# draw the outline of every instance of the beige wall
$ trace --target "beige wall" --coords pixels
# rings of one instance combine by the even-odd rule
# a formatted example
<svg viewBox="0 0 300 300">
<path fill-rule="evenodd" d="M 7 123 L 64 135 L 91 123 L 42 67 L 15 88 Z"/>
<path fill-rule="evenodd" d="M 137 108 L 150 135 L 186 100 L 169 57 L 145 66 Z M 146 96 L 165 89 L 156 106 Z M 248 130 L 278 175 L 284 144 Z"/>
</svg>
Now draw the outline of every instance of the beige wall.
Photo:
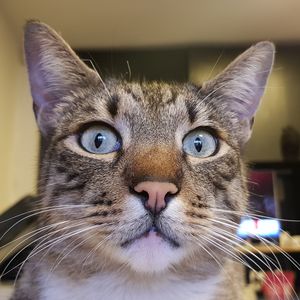
<svg viewBox="0 0 300 300">
<path fill-rule="evenodd" d="M 17 40 L 8 20 L 5 17 L 4 13 L 0 9 L 0 138 L 0 213 L 12 205 L 22 197 L 35 192 L 36 179 L 37 175 L 38 133 L 31 110 L 31 103 L 26 74 L 19 42 Z"/>
<path fill-rule="evenodd" d="M 300 63 L 300 55 L 296 48 L 295 49 L 287 48 L 279 48 L 276 55 L 276 62 L 264 96 L 255 119 L 253 134 L 251 139 L 247 146 L 245 155 L 248 160 L 257 162 L 262 161 L 278 161 L 282 160 L 280 146 L 280 139 L 282 128 L 291 125 L 300 132 L 300 75 L 299 71 Z M 191 81 L 199 84 L 208 79 L 213 77 L 219 72 L 235 57 L 240 53 L 240 51 L 227 49 L 223 50 L 213 49 L 196 49 L 191 51 L 189 57 L 189 76 Z"/>
</svg>

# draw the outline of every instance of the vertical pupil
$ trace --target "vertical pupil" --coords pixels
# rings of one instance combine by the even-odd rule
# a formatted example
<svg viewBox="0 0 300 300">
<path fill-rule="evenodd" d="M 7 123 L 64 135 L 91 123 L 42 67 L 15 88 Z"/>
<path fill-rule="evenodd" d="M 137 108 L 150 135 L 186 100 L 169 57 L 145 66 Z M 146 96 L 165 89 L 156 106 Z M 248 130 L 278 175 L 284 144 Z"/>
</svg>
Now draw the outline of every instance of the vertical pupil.
<svg viewBox="0 0 300 300">
<path fill-rule="evenodd" d="M 96 136 L 94 141 L 96 148 L 99 148 L 103 142 L 103 140 L 106 138 L 100 133 L 99 132 Z"/>
<path fill-rule="evenodd" d="M 200 152 L 202 148 L 202 141 L 200 137 L 197 137 L 194 141 L 194 145 L 198 153 L 199 152 Z"/>
</svg>

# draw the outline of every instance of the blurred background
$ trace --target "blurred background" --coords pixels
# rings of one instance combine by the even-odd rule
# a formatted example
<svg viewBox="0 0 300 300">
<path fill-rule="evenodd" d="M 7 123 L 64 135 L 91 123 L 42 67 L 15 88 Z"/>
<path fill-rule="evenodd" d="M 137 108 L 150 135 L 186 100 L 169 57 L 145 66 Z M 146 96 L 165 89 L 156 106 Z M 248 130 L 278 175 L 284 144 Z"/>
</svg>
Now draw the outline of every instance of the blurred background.
<svg viewBox="0 0 300 300">
<path fill-rule="evenodd" d="M 0 212 L 2 220 L 29 209 L 34 201 L 41 153 L 41 141 L 31 108 L 32 104 L 24 62 L 22 48 L 22 31 L 25 21 L 29 19 L 38 19 L 55 28 L 88 64 L 93 63 L 103 77 L 114 75 L 130 79 L 138 79 L 177 81 L 191 81 L 198 84 L 212 77 L 222 70 L 233 58 L 257 41 L 266 40 L 273 41 L 277 46 L 276 62 L 259 111 L 255 120 L 253 136 L 247 147 L 245 154 L 257 183 L 262 187 L 268 177 L 268 192 L 271 183 L 274 210 L 271 216 L 292 219 L 300 219 L 300 193 L 298 188 L 300 181 L 300 116 L 300 0 L 254 0 L 250 1 L 230 0 L 225 1 L 207 0 L 189 0 L 185 1 L 159 0 L 89 0 L 83 1 L 59 0 L 28 0 L 24 1 L 12 0 L 0 0 L 0 134 L 1 138 L 0 157 Z M 300 232 L 298 222 L 280 222 L 280 228 L 288 232 L 285 240 L 296 246 L 288 249 L 299 261 L 300 241 L 296 242 Z M 31 224 L 31 218 L 20 223 L 0 242 L 0 246 L 11 240 Z M 265 196 L 263 187 L 259 193 L 262 201 L 271 196 L 269 191 Z M 0 233 L 5 231 L 11 224 L 0 224 Z M 259 282 L 259 278 L 248 276 L 248 282 Z M 251 233 L 247 233 L 245 238 L 251 238 Z M 294 268 L 287 265 L 287 271 Z"/>
</svg>

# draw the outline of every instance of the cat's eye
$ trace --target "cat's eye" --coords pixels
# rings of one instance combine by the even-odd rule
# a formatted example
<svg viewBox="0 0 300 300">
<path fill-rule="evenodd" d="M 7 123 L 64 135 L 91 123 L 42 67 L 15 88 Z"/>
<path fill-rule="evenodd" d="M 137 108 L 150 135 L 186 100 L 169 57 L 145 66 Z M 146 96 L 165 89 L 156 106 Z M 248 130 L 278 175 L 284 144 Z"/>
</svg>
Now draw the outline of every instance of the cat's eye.
<svg viewBox="0 0 300 300">
<path fill-rule="evenodd" d="M 187 134 L 183 140 L 183 151 L 189 155 L 196 157 L 201 157 L 203 158 L 208 157 L 213 155 L 217 152 L 218 148 L 218 139 L 211 133 L 210 132 L 203 129 L 197 129 Z"/>
<path fill-rule="evenodd" d="M 117 133 L 113 129 L 108 126 L 104 125 L 95 125 L 88 128 L 81 133 L 79 140 L 81 146 L 87 151 L 91 153 L 100 154 L 105 154 L 113 152 L 120 150 L 121 146 L 121 140 Z"/>
</svg>

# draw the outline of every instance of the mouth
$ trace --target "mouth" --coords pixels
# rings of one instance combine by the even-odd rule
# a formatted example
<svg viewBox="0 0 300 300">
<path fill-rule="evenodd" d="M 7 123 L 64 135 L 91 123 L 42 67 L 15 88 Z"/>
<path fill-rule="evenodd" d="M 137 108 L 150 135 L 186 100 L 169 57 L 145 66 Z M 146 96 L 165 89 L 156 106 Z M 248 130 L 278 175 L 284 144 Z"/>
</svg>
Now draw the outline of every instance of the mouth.
<svg viewBox="0 0 300 300">
<path fill-rule="evenodd" d="M 155 235 L 156 237 L 161 239 L 167 243 L 172 247 L 176 248 L 180 247 L 179 243 L 175 240 L 171 238 L 161 231 L 157 226 L 154 224 L 141 234 L 137 235 L 137 236 L 126 241 L 121 244 L 121 247 L 125 248 L 129 246 L 135 242 L 141 239 L 146 239 L 150 237 L 150 235 Z"/>
</svg>

